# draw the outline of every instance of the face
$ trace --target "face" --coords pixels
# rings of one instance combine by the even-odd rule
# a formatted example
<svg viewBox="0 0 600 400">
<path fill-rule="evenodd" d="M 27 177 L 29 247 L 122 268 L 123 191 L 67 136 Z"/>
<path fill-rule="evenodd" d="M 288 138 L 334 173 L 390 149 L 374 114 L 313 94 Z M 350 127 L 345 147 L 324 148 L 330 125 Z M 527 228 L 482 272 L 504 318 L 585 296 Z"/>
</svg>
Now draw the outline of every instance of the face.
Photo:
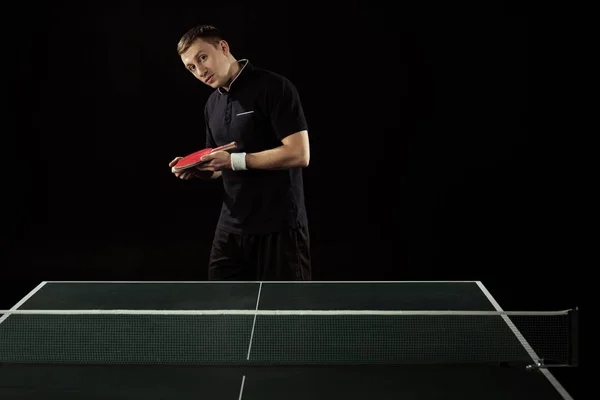
<svg viewBox="0 0 600 400">
<path fill-rule="evenodd" d="M 208 42 L 198 38 L 181 57 L 186 68 L 199 80 L 213 88 L 225 85 L 229 80 L 229 74 L 231 63 L 228 57 L 229 53 L 229 49 L 226 42 L 222 41 L 217 45 Z"/>
</svg>

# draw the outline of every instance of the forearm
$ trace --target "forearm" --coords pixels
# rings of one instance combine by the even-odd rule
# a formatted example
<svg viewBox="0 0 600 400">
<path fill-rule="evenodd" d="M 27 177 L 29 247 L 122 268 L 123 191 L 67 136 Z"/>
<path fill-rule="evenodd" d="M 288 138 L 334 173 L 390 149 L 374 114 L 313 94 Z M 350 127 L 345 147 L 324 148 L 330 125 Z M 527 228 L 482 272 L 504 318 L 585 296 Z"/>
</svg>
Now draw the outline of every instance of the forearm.
<svg viewBox="0 0 600 400">
<path fill-rule="evenodd" d="M 283 145 L 278 147 L 259 152 L 246 154 L 246 165 L 248 169 L 281 169 L 297 167 L 307 167 L 309 163 L 309 155 L 307 151 L 304 151 L 296 147 Z"/>
</svg>

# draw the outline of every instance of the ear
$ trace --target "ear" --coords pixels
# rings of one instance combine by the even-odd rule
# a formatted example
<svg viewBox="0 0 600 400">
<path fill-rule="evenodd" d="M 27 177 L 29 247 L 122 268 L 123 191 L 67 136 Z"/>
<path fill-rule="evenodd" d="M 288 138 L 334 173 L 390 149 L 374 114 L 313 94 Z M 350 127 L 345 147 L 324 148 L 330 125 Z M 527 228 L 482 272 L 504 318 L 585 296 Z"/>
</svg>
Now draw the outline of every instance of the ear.
<svg viewBox="0 0 600 400">
<path fill-rule="evenodd" d="M 228 54 L 230 50 L 227 41 L 223 40 L 222 39 L 219 43 L 219 47 L 224 54 Z"/>
</svg>

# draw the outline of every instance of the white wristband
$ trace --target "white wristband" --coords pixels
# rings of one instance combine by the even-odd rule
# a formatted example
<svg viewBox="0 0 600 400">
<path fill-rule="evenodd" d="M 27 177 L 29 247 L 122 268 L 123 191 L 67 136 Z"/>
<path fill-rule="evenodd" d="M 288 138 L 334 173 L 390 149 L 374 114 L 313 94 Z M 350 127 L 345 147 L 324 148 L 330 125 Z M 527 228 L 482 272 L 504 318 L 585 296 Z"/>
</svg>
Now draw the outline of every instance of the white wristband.
<svg viewBox="0 0 600 400">
<path fill-rule="evenodd" d="M 247 170 L 246 163 L 246 155 L 245 151 L 240 153 L 232 153 L 231 156 L 231 167 L 233 171 Z"/>
</svg>

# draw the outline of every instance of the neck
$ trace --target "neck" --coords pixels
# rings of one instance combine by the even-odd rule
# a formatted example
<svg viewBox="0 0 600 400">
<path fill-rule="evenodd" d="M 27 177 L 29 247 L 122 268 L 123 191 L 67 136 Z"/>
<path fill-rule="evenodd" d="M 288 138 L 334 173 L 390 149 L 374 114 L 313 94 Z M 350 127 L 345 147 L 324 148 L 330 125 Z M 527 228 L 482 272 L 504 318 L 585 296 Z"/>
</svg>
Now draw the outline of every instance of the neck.
<svg viewBox="0 0 600 400">
<path fill-rule="evenodd" d="M 241 69 L 240 63 L 236 60 L 234 60 L 231 65 L 230 70 L 230 77 L 227 82 L 223 87 L 224 90 L 229 91 L 232 82 L 237 76 L 240 73 Z"/>
</svg>

